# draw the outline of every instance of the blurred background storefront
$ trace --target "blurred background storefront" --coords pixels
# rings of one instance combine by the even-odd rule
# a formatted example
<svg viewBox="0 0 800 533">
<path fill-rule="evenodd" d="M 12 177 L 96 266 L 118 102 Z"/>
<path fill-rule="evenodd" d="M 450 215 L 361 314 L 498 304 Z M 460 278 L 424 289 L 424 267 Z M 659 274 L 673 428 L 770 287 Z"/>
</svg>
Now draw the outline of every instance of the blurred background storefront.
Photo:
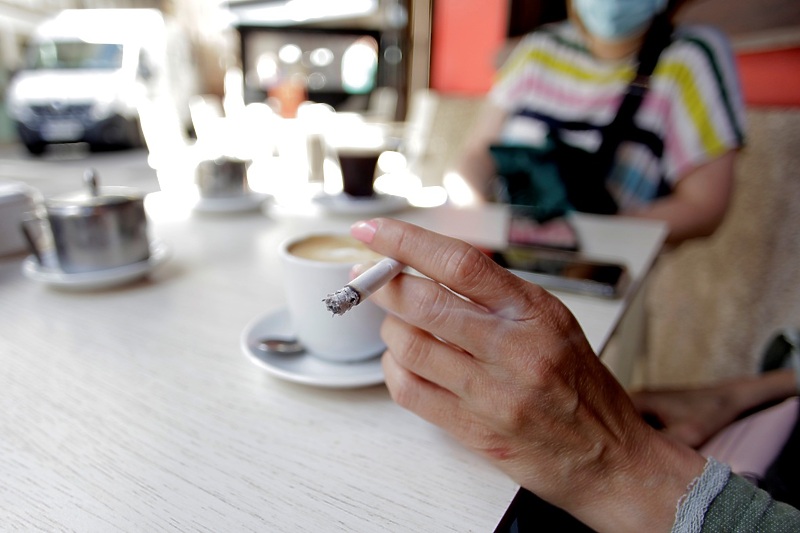
<svg viewBox="0 0 800 533">
<path fill-rule="evenodd" d="M 3 100 L 0 109 L 0 142 L 9 142 L 17 138 L 8 116 L 6 103 L 6 92 L 10 79 L 25 64 L 25 48 L 36 29 L 41 23 L 65 9 L 153 8 L 160 10 L 173 23 L 179 26 L 189 41 L 191 61 L 195 64 L 200 81 L 199 90 L 216 91 L 221 87 L 221 74 L 226 64 L 234 62 L 237 54 L 233 46 L 235 42 L 219 15 L 220 8 L 217 2 L 182 0 L 1 0 L 0 5 L 0 96 Z"/>
<path fill-rule="evenodd" d="M 306 97 L 344 110 L 390 114 L 401 121 L 408 111 L 410 95 L 427 87 L 444 94 L 475 96 L 485 93 L 507 40 L 531 29 L 541 22 L 563 14 L 562 2 L 542 0 L 514 0 L 491 2 L 480 0 L 39 0 L 0 0 L 0 95 L 4 96 L 10 77 L 23 64 L 24 46 L 37 25 L 60 10 L 74 8 L 157 8 L 182 27 L 191 45 L 191 59 L 198 73 L 200 93 L 223 95 L 225 72 L 234 67 L 241 68 L 246 101 L 261 101 L 288 81 L 301 79 Z M 685 12 L 685 19 L 714 23 L 731 35 L 740 48 L 757 48 L 767 35 L 771 43 L 786 41 L 797 45 L 800 4 L 793 0 L 768 0 L 756 3 L 743 0 L 696 0 Z M 14 135 L 3 104 L 0 108 L 0 141 L 13 140 Z M 762 81 L 760 89 L 793 89 Z"/>
<path fill-rule="evenodd" d="M 422 7 L 414 21 L 407 0 L 354 0 L 331 2 L 326 0 L 258 1 L 243 0 L 223 2 L 216 0 L 0 0 L 0 97 L 4 97 L 0 119 L 0 142 L 13 141 L 15 135 L 6 111 L 5 93 L 12 75 L 24 64 L 26 44 L 39 24 L 64 9 L 133 8 L 155 8 L 161 10 L 166 19 L 180 26 L 190 45 L 190 58 L 199 80 L 197 93 L 224 96 L 225 73 L 233 69 L 243 69 L 242 83 L 247 102 L 262 101 L 288 81 L 301 79 L 307 98 L 344 110 L 365 111 L 375 108 L 391 108 L 391 116 L 403 117 L 407 95 L 412 88 L 428 86 L 429 2 L 415 2 Z M 410 65 L 409 57 L 417 56 L 416 70 Z M 415 37 L 412 27 L 420 30 Z"/>
</svg>

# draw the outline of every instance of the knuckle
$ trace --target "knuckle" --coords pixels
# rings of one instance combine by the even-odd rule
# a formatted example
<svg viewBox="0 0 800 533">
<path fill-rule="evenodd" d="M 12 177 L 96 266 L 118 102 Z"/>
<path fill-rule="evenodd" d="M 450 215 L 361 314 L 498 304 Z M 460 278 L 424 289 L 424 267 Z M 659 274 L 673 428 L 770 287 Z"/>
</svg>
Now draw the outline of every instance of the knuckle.
<svg viewBox="0 0 800 533">
<path fill-rule="evenodd" d="M 511 448 L 508 444 L 507 439 L 500 435 L 497 431 L 484 426 L 475 425 L 470 432 L 470 438 L 468 444 L 470 447 L 494 460 L 501 461 L 507 460 L 511 454 Z"/>
<path fill-rule="evenodd" d="M 460 284 L 468 289 L 471 289 L 482 284 L 486 283 L 488 272 L 491 264 L 485 254 L 479 250 L 460 241 L 455 241 L 441 251 L 443 261 L 449 274 L 447 278 L 454 279 L 458 279 Z"/>
<path fill-rule="evenodd" d="M 393 381 L 387 383 L 387 387 L 389 391 L 392 401 L 398 405 L 406 409 L 410 409 L 410 401 L 413 395 L 410 392 L 409 379 L 402 377 L 396 377 Z"/>
<path fill-rule="evenodd" d="M 537 284 L 518 278 L 522 284 L 517 290 L 521 297 L 522 301 L 518 310 L 519 320 L 550 320 L 551 316 L 559 317 L 559 322 L 565 311 L 570 313 L 561 301 L 541 286 Z"/>
<path fill-rule="evenodd" d="M 531 418 L 531 411 L 530 407 L 526 402 L 522 402 L 510 400 L 505 402 L 503 408 L 497 410 L 497 423 L 501 433 L 506 434 L 516 434 L 526 428 Z"/>
<path fill-rule="evenodd" d="M 569 337 L 576 331 L 581 331 L 571 311 L 556 297 L 540 286 L 525 282 L 527 286 L 524 287 L 521 307 L 516 321 L 534 321 L 538 322 L 552 332 L 557 333 L 559 337 Z"/>
<path fill-rule="evenodd" d="M 431 291 L 427 291 L 418 298 L 419 305 L 418 309 L 423 315 L 420 323 L 430 326 L 444 324 L 453 319 L 453 311 L 447 303 L 452 296 L 443 289 L 439 288 L 439 290 Z"/>
<path fill-rule="evenodd" d="M 406 371 L 402 370 L 398 372 L 387 373 L 386 385 L 392 399 L 397 405 L 409 410 L 413 410 L 415 401 L 419 396 L 417 389 L 418 386 L 413 375 Z M 392 353 L 387 353 L 386 357 L 393 357 Z"/>
<path fill-rule="evenodd" d="M 431 343 L 427 334 L 402 322 L 398 319 L 390 316 L 385 320 L 381 330 L 382 337 L 391 351 L 397 363 L 406 369 L 413 371 L 420 368 L 430 353 L 431 349 Z"/>
<path fill-rule="evenodd" d="M 447 289 L 428 280 L 409 279 L 402 287 L 402 300 L 395 300 L 394 313 L 406 322 L 428 331 L 446 324 L 450 323 L 455 319 L 453 311 L 452 299 L 456 297 Z"/>
<path fill-rule="evenodd" d="M 381 226 L 382 230 L 380 234 L 391 243 L 391 247 L 399 252 L 400 258 L 414 257 L 418 253 L 417 251 L 420 239 L 418 233 L 421 229 L 412 225 L 394 220 L 384 220 Z M 390 232 L 384 232 L 384 228 L 390 229 Z"/>
<path fill-rule="evenodd" d="M 474 372 L 457 372 L 452 375 L 451 379 L 453 382 L 453 388 L 459 391 L 462 396 L 468 398 L 482 397 L 482 393 L 486 391 L 487 388 L 481 379 Z"/>
</svg>

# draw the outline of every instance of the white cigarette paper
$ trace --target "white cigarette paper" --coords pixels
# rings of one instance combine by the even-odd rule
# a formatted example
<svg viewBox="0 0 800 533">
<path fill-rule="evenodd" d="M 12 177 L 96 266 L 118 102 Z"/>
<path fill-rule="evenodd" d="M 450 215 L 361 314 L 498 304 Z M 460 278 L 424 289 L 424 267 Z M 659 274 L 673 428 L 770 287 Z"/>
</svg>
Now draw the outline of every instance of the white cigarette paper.
<svg viewBox="0 0 800 533">
<path fill-rule="evenodd" d="M 323 300 L 328 310 L 335 315 L 342 315 L 360 303 L 395 277 L 404 269 L 405 265 L 391 258 L 385 258 L 358 276 L 344 287 L 326 296 Z"/>
</svg>

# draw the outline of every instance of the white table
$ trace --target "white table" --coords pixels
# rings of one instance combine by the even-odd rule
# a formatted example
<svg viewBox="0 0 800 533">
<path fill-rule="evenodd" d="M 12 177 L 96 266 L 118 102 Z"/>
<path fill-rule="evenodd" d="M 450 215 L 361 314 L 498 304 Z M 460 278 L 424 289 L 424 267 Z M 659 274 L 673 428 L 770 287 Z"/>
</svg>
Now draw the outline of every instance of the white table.
<svg viewBox="0 0 800 533">
<path fill-rule="evenodd" d="M 22 277 L 19 256 L 0 260 L 0 521 L 10 530 L 141 531 L 493 531 L 519 487 L 486 461 L 463 448 L 442 431 L 393 404 L 384 386 L 347 390 L 322 389 L 280 381 L 252 364 L 239 350 L 239 336 L 248 321 L 284 305 L 276 246 L 286 236 L 315 228 L 347 228 L 353 219 L 250 215 L 200 216 L 162 209 L 165 197 L 148 199 L 154 234 L 172 249 L 172 259 L 145 280 L 123 288 L 91 292 L 53 290 Z M 625 261 L 635 278 L 634 289 L 651 266 L 664 238 L 663 225 L 586 216 L 576 220 L 588 255 Z M 404 213 L 400 217 L 485 245 L 502 244 L 505 218 L 502 209 L 467 212 L 438 208 Z M 624 311 L 630 296 L 614 301 L 563 295 L 596 349 L 600 352 Z"/>
</svg>

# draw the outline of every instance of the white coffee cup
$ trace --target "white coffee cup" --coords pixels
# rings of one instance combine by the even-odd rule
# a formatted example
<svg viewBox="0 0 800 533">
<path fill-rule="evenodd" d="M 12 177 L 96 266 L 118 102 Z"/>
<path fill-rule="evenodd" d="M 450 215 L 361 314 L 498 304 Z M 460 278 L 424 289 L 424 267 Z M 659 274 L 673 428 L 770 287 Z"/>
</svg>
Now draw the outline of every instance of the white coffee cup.
<svg viewBox="0 0 800 533">
<path fill-rule="evenodd" d="M 386 347 L 380 336 L 380 326 L 386 313 L 368 299 L 342 316 L 333 316 L 327 309 L 322 299 L 350 282 L 350 271 L 354 265 L 375 262 L 383 258 L 349 235 L 316 233 L 286 240 L 280 247 L 280 255 L 284 270 L 284 282 L 289 312 L 297 338 L 311 354 L 325 360 L 344 363 L 360 361 L 379 355 Z"/>
</svg>

